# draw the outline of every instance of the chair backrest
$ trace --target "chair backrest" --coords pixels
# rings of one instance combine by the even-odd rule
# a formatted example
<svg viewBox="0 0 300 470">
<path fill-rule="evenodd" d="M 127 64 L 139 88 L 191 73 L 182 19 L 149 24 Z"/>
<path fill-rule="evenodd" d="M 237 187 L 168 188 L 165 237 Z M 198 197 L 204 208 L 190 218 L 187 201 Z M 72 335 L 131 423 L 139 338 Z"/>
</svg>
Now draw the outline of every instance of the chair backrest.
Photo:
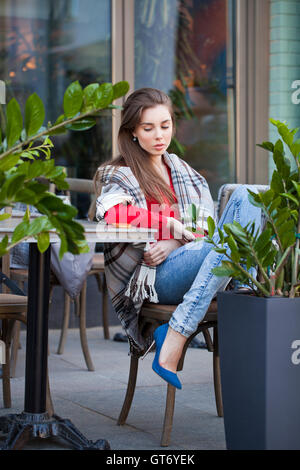
<svg viewBox="0 0 300 470">
<path fill-rule="evenodd" d="M 217 210 L 218 218 L 219 220 L 221 216 L 225 207 L 228 202 L 230 197 L 236 188 L 240 186 L 240 184 L 225 184 L 220 187 L 218 194 L 218 203 Z M 250 185 L 254 187 L 259 191 L 257 192 L 264 192 L 268 190 L 270 186 L 266 185 Z"/>
<path fill-rule="evenodd" d="M 96 202 L 96 198 L 94 185 L 93 180 L 88 179 L 72 178 L 66 178 L 67 183 L 69 184 L 69 188 L 66 192 L 69 196 L 71 192 L 90 194 L 91 196 L 92 194 L 90 205 L 88 211 L 88 218 L 93 221 L 95 214 Z"/>
</svg>

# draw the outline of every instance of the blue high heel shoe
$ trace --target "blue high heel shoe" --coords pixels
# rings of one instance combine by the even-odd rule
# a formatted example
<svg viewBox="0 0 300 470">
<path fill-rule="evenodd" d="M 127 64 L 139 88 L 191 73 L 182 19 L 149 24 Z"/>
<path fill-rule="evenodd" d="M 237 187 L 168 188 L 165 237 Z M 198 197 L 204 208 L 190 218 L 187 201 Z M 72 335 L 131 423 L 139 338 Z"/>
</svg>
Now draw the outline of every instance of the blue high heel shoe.
<svg viewBox="0 0 300 470">
<path fill-rule="evenodd" d="M 168 330 L 168 322 L 156 328 L 154 334 L 154 338 L 156 346 L 156 351 L 154 359 L 152 365 L 152 369 L 163 379 L 172 385 L 179 389 L 183 388 L 182 387 L 181 383 L 178 378 L 176 373 L 174 373 L 162 367 L 159 363 L 159 358 L 160 352 Z"/>
</svg>

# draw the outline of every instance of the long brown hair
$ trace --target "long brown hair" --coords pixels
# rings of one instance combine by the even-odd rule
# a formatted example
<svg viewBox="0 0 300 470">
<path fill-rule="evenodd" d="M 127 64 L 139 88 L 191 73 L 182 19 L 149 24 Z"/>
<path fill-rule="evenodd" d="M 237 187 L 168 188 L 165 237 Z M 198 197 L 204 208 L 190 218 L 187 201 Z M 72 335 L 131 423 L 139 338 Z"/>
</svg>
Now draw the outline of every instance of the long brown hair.
<svg viewBox="0 0 300 470">
<path fill-rule="evenodd" d="M 170 188 L 163 179 L 157 172 L 152 164 L 147 152 L 139 145 L 138 141 L 133 141 L 133 132 L 141 121 L 142 112 L 146 109 L 154 107 L 158 105 L 165 105 L 168 109 L 172 118 L 173 128 L 173 133 L 175 128 L 174 115 L 171 101 L 167 94 L 159 90 L 152 88 L 141 88 L 132 93 L 127 99 L 124 104 L 121 116 L 121 123 L 118 135 L 118 142 L 120 155 L 105 163 L 104 165 L 110 164 L 116 167 L 122 166 L 126 166 L 130 167 L 140 186 L 147 200 L 148 199 L 155 199 L 160 203 L 164 203 L 164 196 L 172 205 L 174 202 L 174 196 Z"/>
</svg>

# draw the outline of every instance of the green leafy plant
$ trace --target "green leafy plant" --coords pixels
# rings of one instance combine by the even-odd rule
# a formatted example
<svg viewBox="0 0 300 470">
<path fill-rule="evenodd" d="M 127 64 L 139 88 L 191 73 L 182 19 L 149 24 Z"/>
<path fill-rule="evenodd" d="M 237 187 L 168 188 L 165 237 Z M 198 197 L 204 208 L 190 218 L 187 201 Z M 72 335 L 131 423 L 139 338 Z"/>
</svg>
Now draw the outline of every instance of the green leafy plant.
<svg viewBox="0 0 300 470">
<path fill-rule="evenodd" d="M 269 296 L 276 295 L 294 298 L 300 296 L 300 271 L 299 267 L 300 255 L 300 139 L 295 140 L 295 135 L 299 129 L 289 129 L 285 123 L 271 119 L 271 123 L 277 128 L 280 137 L 275 144 L 271 142 L 264 142 L 259 146 L 272 153 L 276 168 L 273 173 L 269 190 L 264 193 L 255 193 L 249 190 L 249 199 L 252 204 L 261 208 L 266 220 L 265 229 L 261 232 L 250 222 L 245 228 L 236 222 L 229 224 L 224 224 L 224 231 L 219 229 L 220 244 L 216 244 L 213 239 L 215 225 L 212 218 L 208 219 L 209 231 L 208 242 L 213 244 L 216 251 L 227 255 L 227 259 L 222 261 L 222 265 L 212 270 L 215 275 L 232 277 L 249 286 L 257 296 Z M 284 143 L 293 157 L 294 164 L 291 165 L 290 159 L 285 156 Z M 254 277 L 247 271 L 252 267 L 258 268 L 258 276 Z"/>
<path fill-rule="evenodd" d="M 0 256 L 6 254 L 12 248 L 30 236 L 34 236 L 37 240 L 39 249 L 42 253 L 49 247 L 49 232 L 55 230 L 61 240 L 60 257 L 67 251 L 77 254 L 90 250 L 85 240 L 83 226 L 74 220 L 77 214 L 77 209 L 70 205 L 64 204 L 61 199 L 48 191 L 48 185 L 43 182 L 45 180 L 56 185 L 57 189 L 62 190 L 68 189 L 68 185 L 65 180 L 66 175 L 63 167 L 55 165 L 55 161 L 51 156 L 52 145 L 51 136 L 72 131 L 83 131 L 95 125 L 97 117 L 106 109 L 117 108 L 111 103 L 116 99 L 126 94 L 129 88 L 128 82 L 123 81 L 115 84 L 107 83 L 100 84 L 94 83 L 90 84 L 83 89 L 77 80 L 69 85 L 64 94 L 63 105 L 63 112 L 53 125 L 50 121 L 44 127 L 45 113 L 43 102 L 35 92 L 27 100 L 25 106 L 24 121 L 19 104 L 14 98 L 10 100 L 6 108 L 6 120 L 2 124 L 0 140 L 0 209 L 13 208 L 16 203 L 22 203 L 28 206 L 22 221 L 15 229 L 10 240 L 5 235 L 0 242 Z M 34 206 L 39 212 L 41 216 L 31 220 L 29 206 Z M 1 213 L 0 221 L 10 217 L 10 213 Z"/>
<path fill-rule="evenodd" d="M 194 234 L 198 234 L 202 236 L 204 236 L 205 233 L 203 229 L 198 226 L 197 223 L 199 219 L 200 210 L 201 208 L 197 206 L 193 203 L 189 205 L 187 212 L 187 216 L 185 220 L 183 221 L 186 226 L 186 229 L 194 233 Z M 199 241 L 201 239 L 196 237 L 195 241 Z M 203 226 L 203 220 L 201 225 Z M 192 225 L 187 225 L 190 224 Z"/>
</svg>

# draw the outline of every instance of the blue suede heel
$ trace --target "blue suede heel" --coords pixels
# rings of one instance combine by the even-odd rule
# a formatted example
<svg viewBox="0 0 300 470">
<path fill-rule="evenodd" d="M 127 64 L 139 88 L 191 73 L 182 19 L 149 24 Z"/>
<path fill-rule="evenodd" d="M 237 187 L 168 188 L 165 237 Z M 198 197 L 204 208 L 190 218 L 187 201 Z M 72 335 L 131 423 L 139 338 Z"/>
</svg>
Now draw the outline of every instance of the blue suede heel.
<svg viewBox="0 0 300 470">
<path fill-rule="evenodd" d="M 179 389 L 183 388 L 177 376 L 177 374 L 170 371 L 160 366 L 159 362 L 159 358 L 160 352 L 168 330 L 168 322 L 156 328 L 154 334 L 154 338 L 156 346 L 156 351 L 154 359 L 152 365 L 152 369 L 163 379 L 172 385 Z"/>
</svg>

